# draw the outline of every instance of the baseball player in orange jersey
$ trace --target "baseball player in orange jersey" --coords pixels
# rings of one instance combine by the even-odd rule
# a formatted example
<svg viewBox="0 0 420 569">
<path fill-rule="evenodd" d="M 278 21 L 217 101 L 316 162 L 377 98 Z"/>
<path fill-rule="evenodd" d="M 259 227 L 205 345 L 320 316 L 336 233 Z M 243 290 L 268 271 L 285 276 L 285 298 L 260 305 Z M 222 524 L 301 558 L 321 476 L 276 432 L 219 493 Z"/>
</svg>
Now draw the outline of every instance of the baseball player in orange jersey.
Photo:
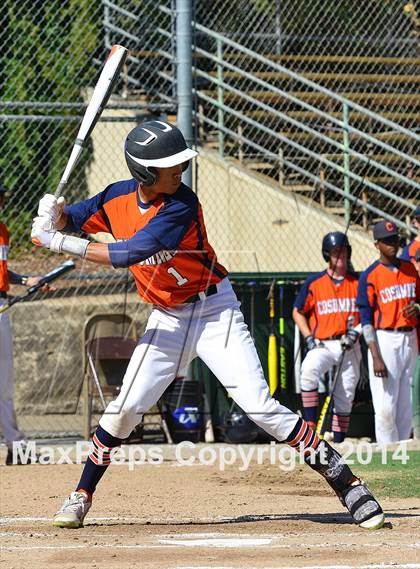
<svg viewBox="0 0 420 569">
<path fill-rule="evenodd" d="M 6 460 L 6 465 L 13 465 L 13 442 L 25 443 L 24 434 L 18 429 L 13 399 L 14 391 L 13 351 L 12 338 L 12 331 L 8 312 L 2 312 L 0 318 L 0 428 L 8 448 Z M 29 287 L 36 285 L 41 277 L 30 277 L 13 272 L 8 267 L 9 239 L 9 233 L 5 224 L 0 222 L 0 307 L 7 302 L 7 294 L 11 284 L 17 284 Z M 0 183 L 0 213 L 3 209 L 5 204 L 5 195 L 8 189 Z M 49 290 L 47 284 L 43 290 Z"/>
<path fill-rule="evenodd" d="M 340 232 L 332 232 L 324 236 L 322 244 L 322 253 L 328 264 L 327 269 L 308 278 L 299 293 L 294 306 L 293 317 L 303 337 L 308 351 L 301 367 L 301 393 L 304 419 L 315 429 L 319 400 L 318 391 L 319 381 L 324 374 L 338 363 L 345 349 L 341 374 L 334 391 L 334 404 L 332 428 L 335 442 L 343 442 L 348 429 L 355 391 L 358 382 L 361 356 L 360 346 L 358 341 L 359 333 L 353 328 L 359 324 L 359 311 L 356 305 L 358 278 L 354 273 L 347 270 L 351 255 L 351 247 L 345 234 Z M 348 324 L 351 317 L 352 323 L 351 329 Z"/>
<path fill-rule="evenodd" d="M 177 375 L 196 355 L 201 358 L 229 391 L 235 401 L 254 421 L 277 439 L 302 450 L 308 463 L 326 479 L 352 514 L 354 521 L 364 528 L 379 528 L 385 523 L 382 509 L 363 482 L 355 476 L 332 447 L 319 439 L 307 423 L 271 397 L 256 350 L 225 269 L 220 263 L 208 242 L 201 206 L 194 192 L 181 182 L 182 172 L 197 153 L 187 147 L 181 132 L 172 124 L 161 121 L 148 121 L 132 130 L 125 141 L 125 158 L 133 179 L 112 184 L 93 198 L 65 208 L 63 214 L 54 196 L 46 195 L 41 200 L 32 231 L 33 242 L 56 252 L 67 252 L 108 266 L 129 267 L 135 279 L 140 297 L 154 305 L 144 336 L 140 340 L 126 371 L 120 394 L 107 408 L 93 437 L 93 449 L 86 463 L 79 483 L 54 518 L 54 525 L 62 527 L 81 527 L 97 484 L 110 463 L 110 454 L 131 432 L 146 411 L 154 404 Z M 99 244 L 61 233 L 60 229 L 85 232 L 108 231 L 116 238 L 115 244 Z"/>
<path fill-rule="evenodd" d="M 400 258 L 404 260 L 413 262 L 414 264 L 416 254 L 420 249 L 420 206 L 417 206 L 413 214 L 412 219 L 412 223 L 417 230 L 417 236 L 409 243 L 404 247 Z"/>
<path fill-rule="evenodd" d="M 377 442 L 386 443 L 408 439 L 411 433 L 412 417 L 410 390 L 418 352 L 416 331 L 419 315 L 419 308 L 416 304 L 420 298 L 420 279 L 413 264 L 397 258 L 399 244 L 398 227 L 390 221 L 381 221 L 374 226 L 373 237 L 381 257 L 361 274 L 357 301 L 360 311 L 364 337 L 369 348 L 369 369 L 370 385 L 375 413 L 375 426 Z"/>
</svg>

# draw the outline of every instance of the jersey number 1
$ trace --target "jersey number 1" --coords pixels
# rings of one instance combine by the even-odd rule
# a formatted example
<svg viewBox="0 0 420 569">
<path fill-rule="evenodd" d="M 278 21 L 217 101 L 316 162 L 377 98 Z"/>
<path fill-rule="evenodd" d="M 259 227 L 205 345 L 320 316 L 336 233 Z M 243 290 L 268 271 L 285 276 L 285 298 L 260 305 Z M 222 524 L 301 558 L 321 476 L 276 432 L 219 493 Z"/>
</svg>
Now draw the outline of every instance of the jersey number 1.
<svg viewBox="0 0 420 569">
<path fill-rule="evenodd" d="M 188 279 L 182 276 L 175 268 L 171 267 L 167 269 L 167 271 L 168 273 L 175 277 L 176 281 L 178 286 L 181 286 L 188 282 Z"/>
</svg>

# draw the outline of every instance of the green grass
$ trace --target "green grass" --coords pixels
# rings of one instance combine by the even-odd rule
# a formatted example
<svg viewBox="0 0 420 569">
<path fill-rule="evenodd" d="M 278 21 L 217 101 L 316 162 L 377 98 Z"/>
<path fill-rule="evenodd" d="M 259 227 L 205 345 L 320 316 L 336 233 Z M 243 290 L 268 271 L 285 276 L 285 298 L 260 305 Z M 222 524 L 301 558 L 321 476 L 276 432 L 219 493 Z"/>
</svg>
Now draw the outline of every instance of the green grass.
<svg viewBox="0 0 420 569">
<path fill-rule="evenodd" d="M 355 473 L 366 481 L 373 492 L 379 497 L 401 498 L 420 497 L 420 451 L 406 451 L 406 464 L 403 463 L 404 457 L 402 453 L 396 454 L 390 451 L 386 454 L 378 453 L 373 453 L 371 462 L 365 465 L 360 463 L 354 454 L 349 457 L 355 462 L 349 465 Z"/>
</svg>

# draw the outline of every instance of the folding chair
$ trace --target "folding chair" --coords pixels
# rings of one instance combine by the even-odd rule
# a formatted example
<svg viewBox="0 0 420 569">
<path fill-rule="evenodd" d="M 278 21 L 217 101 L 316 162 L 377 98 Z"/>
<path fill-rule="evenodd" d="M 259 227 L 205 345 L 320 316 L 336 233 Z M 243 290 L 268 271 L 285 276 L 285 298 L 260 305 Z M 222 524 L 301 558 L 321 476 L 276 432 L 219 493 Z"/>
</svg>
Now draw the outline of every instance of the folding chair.
<svg viewBox="0 0 420 569">
<path fill-rule="evenodd" d="M 84 396 L 84 437 L 89 440 L 92 429 L 92 414 L 94 395 L 99 396 L 103 411 L 108 401 L 116 397 L 120 389 L 126 368 L 137 343 L 137 336 L 135 326 L 131 317 L 125 314 L 111 313 L 109 314 L 95 314 L 85 322 L 83 330 L 83 358 L 84 380 L 83 384 Z"/>
<path fill-rule="evenodd" d="M 93 404 L 95 395 L 100 399 L 101 413 L 106 407 L 108 402 L 116 397 L 119 393 L 124 375 L 133 352 L 137 344 L 137 333 L 135 325 L 131 317 L 125 314 L 117 313 L 104 314 L 96 314 L 88 319 L 85 323 L 83 331 L 83 341 L 84 379 L 83 383 L 84 395 L 83 399 L 84 405 L 84 436 L 87 441 L 91 437 L 92 429 Z M 148 429 L 147 434 L 154 434 L 163 432 L 164 439 L 171 443 L 170 437 L 158 406 L 157 413 L 160 417 L 158 429 Z M 152 419 L 153 413 L 149 413 L 147 420 L 148 426 L 156 427 Z M 140 430 L 143 439 L 143 425 Z"/>
</svg>

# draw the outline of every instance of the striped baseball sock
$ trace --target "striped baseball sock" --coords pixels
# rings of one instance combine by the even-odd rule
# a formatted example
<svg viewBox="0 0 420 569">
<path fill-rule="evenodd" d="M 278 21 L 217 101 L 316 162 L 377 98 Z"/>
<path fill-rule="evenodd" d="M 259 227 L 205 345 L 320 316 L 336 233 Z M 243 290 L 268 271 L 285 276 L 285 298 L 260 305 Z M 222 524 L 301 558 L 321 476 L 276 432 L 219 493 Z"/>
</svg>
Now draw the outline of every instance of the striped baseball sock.
<svg viewBox="0 0 420 569">
<path fill-rule="evenodd" d="M 287 443 L 298 451 L 303 453 L 305 457 L 316 451 L 321 440 L 307 422 L 302 419 L 299 419 L 290 435 L 286 440 Z"/>
<path fill-rule="evenodd" d="M 337 492 L 344 491 L 355 478 L 349 467 L 344 463 L 340 454 L 325 440 L 321 440 L 305 421 L 299 418 L 293 430 L 285 442 L 297 450 L 303 451 L 305 462 L 314 470 L 323 476 L 330 486 Z"/>
<path fill-rule="evenodd" d="M 302 410 L 304 419 L 313 427 L 316 425 L 317 418 L 317 414 L 319 399 L 318 388 L 313 390 L 301 390 L 302 406 L 303 406 Z"/>
<path fill-rule="evenodd" d="M 111 461 L 110 456 L 112 449 L 120 446 L 123 440 L 115 437 L 108 433 L 99 425 L 92 439 L 93 445 L 93 449 L 86 462 L 78 485 L 76 491 L 84 490 L 90 499 L 94 492 L 98 483 L 107 469 Z"/>
<path fill-rule="evenodd" d="M 339 415 L 334 412 L 332 423 L 332 429 L 334 437 L 334 442 L 343 442 L 348 431 L 349 426 L 350 422 L 350 415 Z"/>
</svg>

